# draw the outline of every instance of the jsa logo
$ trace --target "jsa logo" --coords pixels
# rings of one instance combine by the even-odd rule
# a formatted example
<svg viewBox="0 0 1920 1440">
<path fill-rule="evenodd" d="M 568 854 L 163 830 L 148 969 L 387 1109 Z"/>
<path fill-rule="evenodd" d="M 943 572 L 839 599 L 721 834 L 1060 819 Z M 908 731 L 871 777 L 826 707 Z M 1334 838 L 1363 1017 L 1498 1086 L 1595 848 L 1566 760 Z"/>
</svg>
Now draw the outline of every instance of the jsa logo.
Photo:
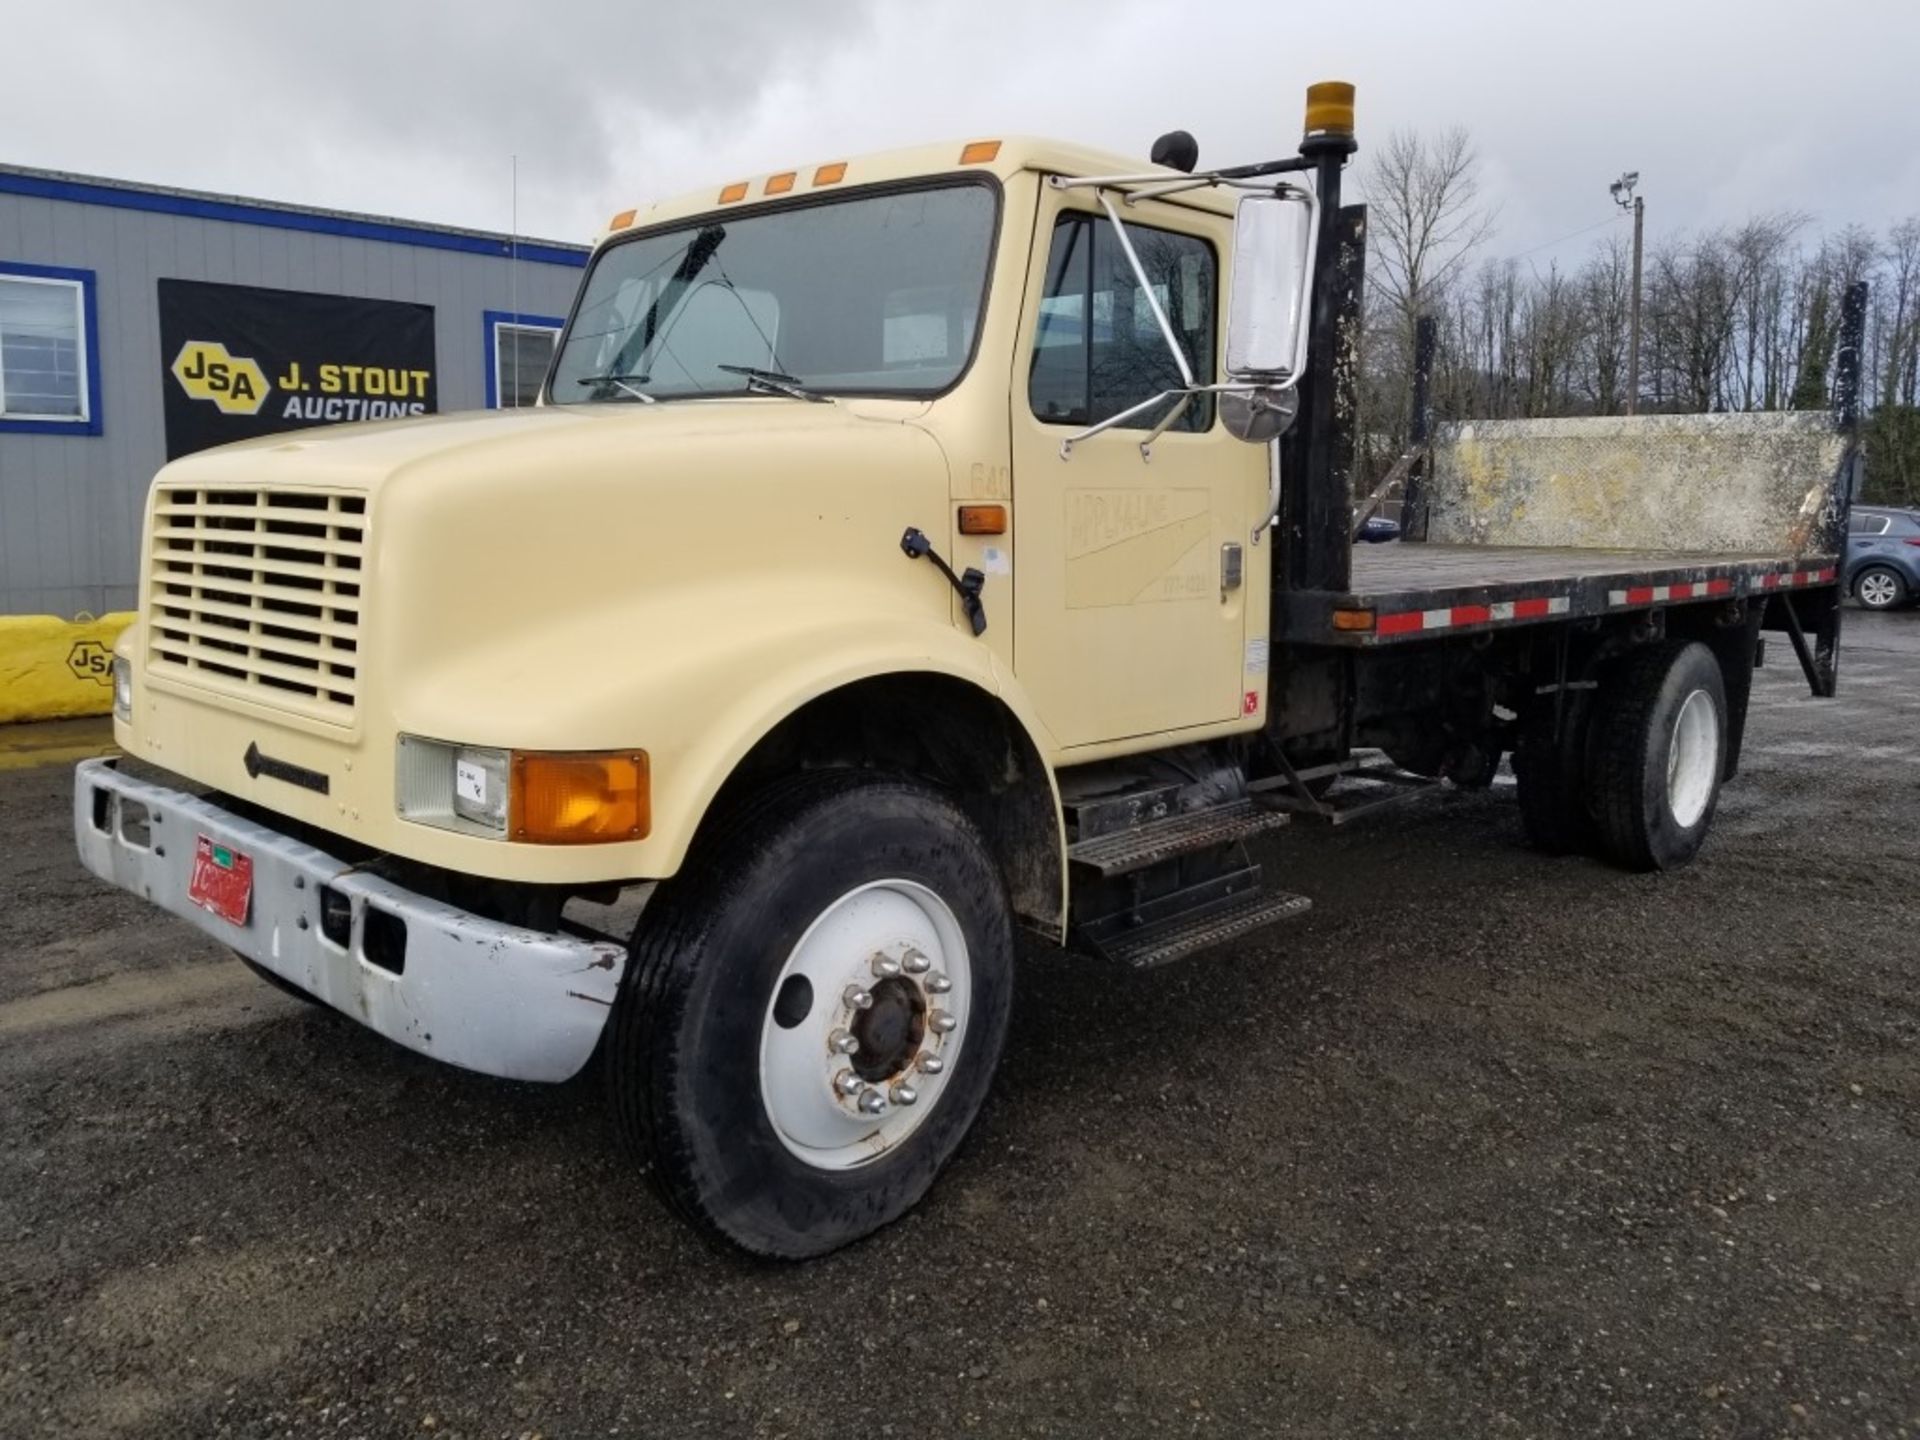
<svg viewBox="0 0 1920 1440">
<path fill-rule="evenodd" d="M 211 402 L 225 415 L 253 415 L 258 413 L 268 397 L 271 386 L 260 366 L 252 358 L 231 356 L 223 343 L 194 340 L 185 343 L 170 370 L 189 397 Z"/>
</svg>

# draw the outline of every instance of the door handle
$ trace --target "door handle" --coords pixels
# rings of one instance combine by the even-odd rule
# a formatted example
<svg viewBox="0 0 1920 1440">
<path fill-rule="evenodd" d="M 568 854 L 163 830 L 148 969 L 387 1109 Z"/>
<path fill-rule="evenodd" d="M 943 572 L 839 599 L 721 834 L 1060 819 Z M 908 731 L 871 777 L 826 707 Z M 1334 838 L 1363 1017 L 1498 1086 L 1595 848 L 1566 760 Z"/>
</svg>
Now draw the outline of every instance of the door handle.
<svg viewBox="0 0 1920 1440">
<path fill-rule="evenodd" d="M 1239 588 L 1243 582 L 1243 548 L 1238 542 L 1226 542 L 1221 547 L 1221 598 L 1224 603 L 1231 591 Z"/>
</svg>

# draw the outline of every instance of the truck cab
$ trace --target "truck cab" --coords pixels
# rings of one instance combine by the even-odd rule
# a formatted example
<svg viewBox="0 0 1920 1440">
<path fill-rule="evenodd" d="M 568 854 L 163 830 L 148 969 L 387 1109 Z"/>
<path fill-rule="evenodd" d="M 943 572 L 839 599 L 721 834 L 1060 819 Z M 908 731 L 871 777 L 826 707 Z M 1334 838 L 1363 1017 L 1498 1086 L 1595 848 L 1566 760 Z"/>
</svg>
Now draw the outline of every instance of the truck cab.
<svg viewBox="0 0 1920 1440">
<path fill-rule="evenodd" d="M 1307 811 L 1366 744 L 1400 748 L 1399 778 L 1481 783 L 1550 687 L 1557 696 L 1529 787 L 1537 805 L 1591 808 L 1563 764 L 1586 712 L 1581 679 L 1650 644 L 1689 719 L 1662 732 L 1693 785 L 1665 811 L 1609 822 L 1658 865 L 1691 855 L 1738 740 L 1731 690 L 1771 602 L 1668 626 L 1642 605 L 1571 637 L 1579 606 L 1472 601 L 1467 649 L 1408 648 L 1387 596 L 1357 592 L 1345 554 L 1354 517 L 1338 455 L 1341 253 L 1339 172 L 1352 148 L 1351 86 L 1315 87 L 1299 156 L 1204 173 L 1177 136 L 1150 164 L 1036 139 L 993 138 L 799 166 L 616 215 L 594 250 L 537 408 L 285 434 L 176 461 L 155 477 L 145 522 L 139 616 L 116 654 L 116 737 L 128 760 L 81 766 L 74 833 L 88 868 L 188 919 L 284 988 L 347 1013 L 412 1049 L 483 1073 L 555 1082 L 602 1064 L 617 1130 L 673 1209 L 757 1254 L 811 1256 L 856 1238 L 910 1208 L 960 1143 L 987 1093 L 1007 1028 L 1017 927 L 1123 966 L 1163 963 L 1304 911 L 1307 899 L 1268 890 L 1246 841 Z M 617 901 L 641 907 L 630 931 L 601 929 Z"/>
</svg>

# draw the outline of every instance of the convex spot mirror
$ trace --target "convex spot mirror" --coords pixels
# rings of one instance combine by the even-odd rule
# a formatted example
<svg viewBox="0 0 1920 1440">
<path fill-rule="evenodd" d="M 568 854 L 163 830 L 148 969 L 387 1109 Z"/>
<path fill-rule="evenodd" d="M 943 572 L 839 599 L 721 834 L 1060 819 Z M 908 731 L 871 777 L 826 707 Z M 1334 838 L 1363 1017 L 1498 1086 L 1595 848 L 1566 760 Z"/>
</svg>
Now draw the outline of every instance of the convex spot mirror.
<svg viewBox="0 0 1920 1440">
<path fill-rule="evenodd" d="M 1290 384 L 1283 387 L 1263 386 L 1244 391 L 1222 391 L 1219 397 L 1219 410 L 1224 427 L 1236 439 L 1253 443 L 1266 443 L 1284 434 L 1294 419 L 1298 406 L 1298 392 Z"/>
</svg>

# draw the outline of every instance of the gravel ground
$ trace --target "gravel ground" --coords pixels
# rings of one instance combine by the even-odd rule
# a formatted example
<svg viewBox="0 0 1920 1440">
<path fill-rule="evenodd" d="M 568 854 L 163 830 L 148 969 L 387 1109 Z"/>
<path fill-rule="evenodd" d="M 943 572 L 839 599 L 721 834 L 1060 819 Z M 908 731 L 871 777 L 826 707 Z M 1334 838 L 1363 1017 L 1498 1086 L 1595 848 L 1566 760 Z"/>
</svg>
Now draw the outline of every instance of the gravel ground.
<svg viewBox="0 0 1920 1440">
<path fill-rule="evenodd" d="M 946 1436 L 955 1435 L 1920 1436 L 1920 901 L 1920 615 L 1851 616 L 1843 699 L 1810 702 L 1784 644 L 1760 678 L 1746 764 L 1701 860 L 1680 874 L 1642 878 L 1524 850 L 1511 791 L 1429 798 L 1341 833 L 1294 827 L 1264 847 L 1269 866 L 1318 908 L 1256 943 L 1137 977 L 1046 953 L 1026 964 L 1006 1066 L 976 1135 L 921 1210 L 872 1241 L 805 1267 L 764 1266 L 711 1250 L 669 1220 L 612 1152 L 593 1085 L 533 1088 L 452 1072 L 269 989 L 193 932 L 86 878 L 69 855 L 63 766 L 0 772 L 0 1436 Z"/>
</svg>

